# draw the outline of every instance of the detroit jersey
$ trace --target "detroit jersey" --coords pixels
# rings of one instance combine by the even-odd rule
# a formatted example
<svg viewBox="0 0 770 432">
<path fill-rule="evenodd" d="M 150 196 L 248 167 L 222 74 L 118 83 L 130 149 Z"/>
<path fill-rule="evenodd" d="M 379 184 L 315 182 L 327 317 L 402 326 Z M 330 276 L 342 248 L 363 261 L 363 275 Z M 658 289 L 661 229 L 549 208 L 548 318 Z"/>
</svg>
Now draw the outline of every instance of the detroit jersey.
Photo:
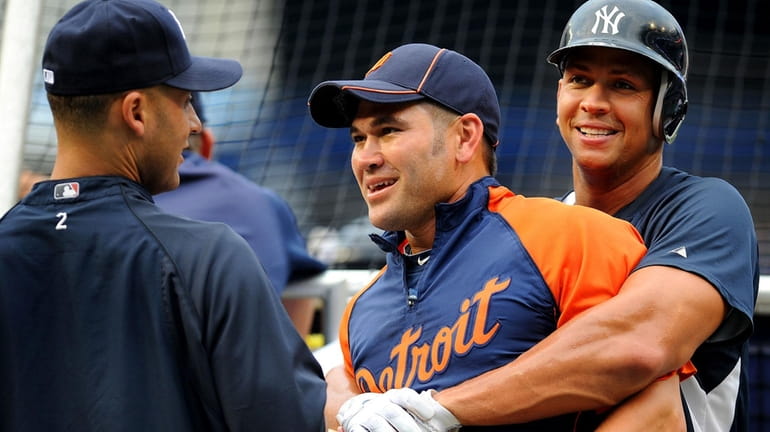
<svg viewBox="0 0 770 432">
<path fill-rule="evenodd" d="M 348 305 L 339 330 L 347 370 L 362 391 L 382 392 L 391 388 L 410 387 L 418 391 L 429 389 L 441 390 L 508 363 L 584 310 L 615 295 L 646 250 L 638 234 L 630 224 L 589 208 L 567 206 L 549 198 L 527 198 L 513 194 L 490 176 L 472 184 L 465 197 L 454 203 L 437 205 L 436 210 L 436 235 L 429 260 L 415 263 L 398 251 L 404 240 L 404 233 L 388 232 L 374 238 L 388 253 L 386 266 L 368 287 L 357 293 Z M 517 431 L 532 430 L 572 430 L 576 415 L 568 415 L 526 424 L 479 428 L 465 426 L 463 430 Z M 419 266 L 420 277 L 414 277 L 413 265 Z"/>
</svg>

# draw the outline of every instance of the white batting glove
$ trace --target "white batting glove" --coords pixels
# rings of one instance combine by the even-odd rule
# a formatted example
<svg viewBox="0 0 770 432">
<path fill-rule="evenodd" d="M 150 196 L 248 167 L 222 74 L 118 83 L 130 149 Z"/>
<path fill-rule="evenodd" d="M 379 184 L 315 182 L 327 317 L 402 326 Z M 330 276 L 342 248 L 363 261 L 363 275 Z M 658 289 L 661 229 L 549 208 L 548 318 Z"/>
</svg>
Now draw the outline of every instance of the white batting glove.
<svg viewBox="0 0 770 432">
<path fill-rule="evenodd" d="M 420 393 L 408 388 L 388 390 L 384 395 L 391 401 L 409 412 L 417 421 L 420 427 L 415 431 L 428 432 L 454 432 L 459 430 L 462 426 L 457 418 L 448 410 L 436 401 L 432 396 L 434 390 L 427 390 Z"/>
<path fill-rule="evenodd" d="M 422 430 L 418 422 L 403 408 L 386 398 L 385 394 L 375 393 L 363 393 L 350 399 L 343 404 L 336 417 L 345 432 L 416 432 Z"/>
</svg>

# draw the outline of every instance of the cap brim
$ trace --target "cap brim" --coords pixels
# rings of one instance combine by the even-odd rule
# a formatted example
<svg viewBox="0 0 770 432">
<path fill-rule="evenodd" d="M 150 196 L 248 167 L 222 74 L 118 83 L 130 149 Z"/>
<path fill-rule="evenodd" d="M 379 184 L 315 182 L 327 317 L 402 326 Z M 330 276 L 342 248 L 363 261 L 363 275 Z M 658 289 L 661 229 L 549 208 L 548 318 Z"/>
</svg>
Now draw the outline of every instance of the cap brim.
<svg viewBox="0 0 770 432">
<path fill-rule="evenodd" d="M 628 50 L 628 46 L 608 43 L 606 42 L 587 41 L 583 42 L 574 43 L 564 47 L 554 50 L 547 58 L 548 62 L 558 67 L 566 55 L 571 51 L 577 48 L 592 47 L 614 48 L 619 49 Z"/>
<path fill-rule="evenodd" d="M 234 60 L 226 59 L 193 56 L 191 66 L 180 74 L 164 82 L 167 85 L 189 91 L 213 91 L 223 89 L 232 86 L 241 78 L 243 71 L 240 63 Z"/>
<path fill-rule="evenodd" d="M 308 104 L 311 116 L 318 124 L 325 127 L 336 128 L 349 127 L 355 118 L 359 101 L 364 100 L 377 103 L 397 103 L 418 100 L 426 97 L 415 90 L 388 82 L 373 80 L 349 80 L 347 81 L 327 81 L 320 84 L 312 91 L 308 100 Z"/>
</svg>

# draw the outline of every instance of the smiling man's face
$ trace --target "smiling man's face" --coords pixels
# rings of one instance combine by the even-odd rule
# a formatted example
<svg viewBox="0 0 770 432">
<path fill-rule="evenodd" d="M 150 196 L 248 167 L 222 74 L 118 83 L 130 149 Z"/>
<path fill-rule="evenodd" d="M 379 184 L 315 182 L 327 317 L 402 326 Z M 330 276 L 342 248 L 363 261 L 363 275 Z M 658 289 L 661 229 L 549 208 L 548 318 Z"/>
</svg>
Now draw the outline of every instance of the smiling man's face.
<svg viewBox="0 0 770 432">
<path fill-rule="evenodd" d="M 434 206 L 438 203 L 450 200 L 457 187 L 454 175 L 454 154 L 445 144 L 443 127 L 436 127 L 433 108 L 428 103 L 378 104 L 362 101 L 351 127 L 351 137 L 353 144 L 351 163 L 354 175 L 369 209 L 369 216 L 373 225 L 385 230 L 421 231 L 433 226 L 435 217 Z"/>
<path fill-rule="evenodd" d="M 654 136 L 652 121 L 654 104 L 657 91 L 659 68 L 641 55 L 618 49 L 598 47 L 575 48 L 570 54 L 563 75 L 559 82 L 557 98 L 557 122 L 560 132 L 576 163 L 584 170 L 628 172 L 633 165 L 641 164 L 661 147 L 662 140 Z"/>
</svg>

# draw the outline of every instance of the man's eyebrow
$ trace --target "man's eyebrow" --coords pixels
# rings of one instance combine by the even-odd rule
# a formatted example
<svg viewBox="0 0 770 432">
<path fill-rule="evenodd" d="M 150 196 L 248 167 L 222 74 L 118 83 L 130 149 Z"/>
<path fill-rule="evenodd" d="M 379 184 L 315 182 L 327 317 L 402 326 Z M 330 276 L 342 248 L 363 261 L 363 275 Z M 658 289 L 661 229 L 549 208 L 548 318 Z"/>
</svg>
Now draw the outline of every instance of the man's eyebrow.
<svg viewBox="0 0 770 432">
<path fill-rule="evenodd" d="M 368 123 L 368 127 L 376 127 L 380 126 L 384 124 L 396 123 L 397 124 L 402 122 L 399 118 L 391 114 L 384 114 L 376 117 Z M 350 130 L 350 134 L 361 132 L 360 129 L 353 125 L 351 125 Z"/>
<path fill-rule="evenodd" d="M 630 67 L 626 65 L 618 65 L 610 69 L 610 73 L 613 75 L 624 75 L 641 78 L 644 78 L 646 74 L 638 68 Z"/>
<path fill-rule="evenodd" d="M 565 70 L 570 69 L 576 69 L 581 71 L 585 71 L 589 70 L 588 66 L 577 61 L 573 61 L 566 62 Z"/>
</svg>

